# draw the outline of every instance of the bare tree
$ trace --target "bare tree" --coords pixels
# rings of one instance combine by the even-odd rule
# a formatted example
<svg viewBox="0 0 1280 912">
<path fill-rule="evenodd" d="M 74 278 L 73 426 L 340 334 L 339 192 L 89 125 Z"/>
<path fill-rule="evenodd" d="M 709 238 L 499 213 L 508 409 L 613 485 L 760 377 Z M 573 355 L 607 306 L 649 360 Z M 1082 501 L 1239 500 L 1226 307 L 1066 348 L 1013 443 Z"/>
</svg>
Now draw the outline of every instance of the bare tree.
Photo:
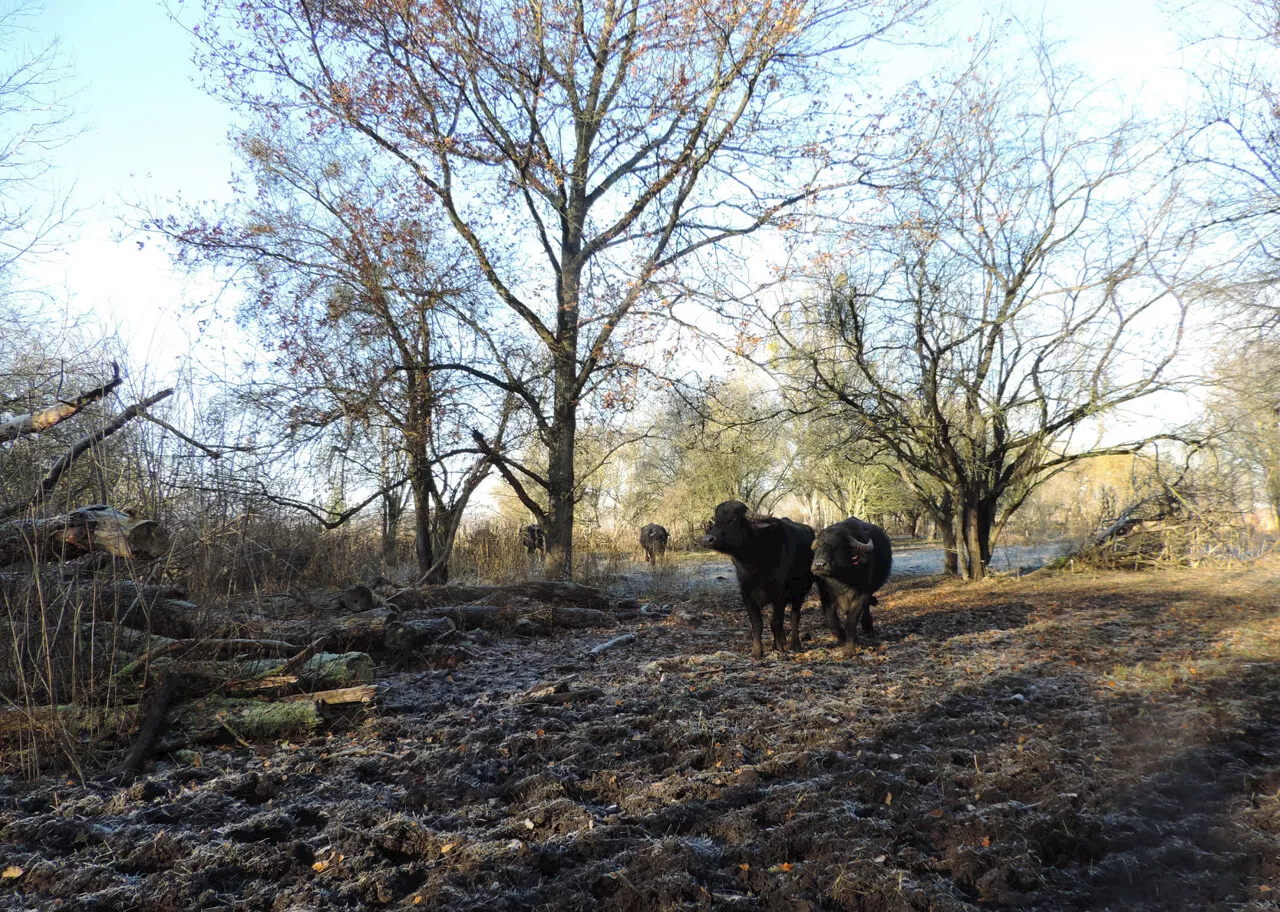
<svg viewBox="0 0 1280 912">
<path fill-rule="evenodd" d="M 1196 3 L 1188 6 L 1190 41 L 1202 49 L 1201 63 L 1192 74 L 1204 93 L 1197 127 L 1187 133 L 1182 155 L 1204 202 L 1199 229 L 1210 236 L 1223 238 L 1232 249 L 1211 288 L 1231 306 L 1232 316 L 1241 316 L 1247 343 L 1260 333 L 1280 331 L 1280 305 L 1273 289 L 1280 276 L 1280 3 L 1275 0 L 1233 0 L 1228 6 L 1216 5 L 1212 18 L 1197 14 L 1202 11 Z M 1222 34 L 1204 34 L 1207 22 L 1222 24 Z M 1225 10 L 1236 12 L 1234 21 Z"/>
<path fill-rule="evenodd" d="M 1043 44 L 1037 44 L 1029 62 L 1002 73 L 993 43 L 979 50 L 972 65 L 958 78 L 920 92 L 907 160 L 894 187 L 879 196 L 885 219 L 852 229 L 857 242 L 846 272 L 827 276 L 824 291 L 768 317 L 772 336 L 782 338 L 787 376 L 806 376 L 801 405 L 830 407 L 895 458 L 900 473 L 945 529 L 955 520 L 969 577 L 983 577 L 995 535 L 1033 489 L 1056 471 L 1090 455 L 1134 451 L 1148 435 L 1103 442 L 1098 419 L 1123 405 L 1167 388 L 1182 332 L 1186 253 L 1170 185 L 1147 171 L 1153 148 L 1132 121 L 1099 133 L 1082 127 L 1079 86 L 1056 71 Z"/>
<path fill-rule="evenodd" d="M 241 311 L 273 353 L 270 376 L 237 381 L 238 401 L 264 419 L 266 438 L 286 443 L 289 451 L 318 447 L 336 466 L 338 479 L 351 472 L 377 489 L 354 506 L 329 511 L 292 497 L 275 500 L 307 511 L 328 527 L 340 525 L 377 498 L 382 502 L 387 541 L 393 542 L 406 483 L 413 493 L 418 570 L 428 582 L 446 582 L 454 537 L 470 497 L 492 468 L 491 457 L 472 443 L 469 429 L 480 428 L 500 446 L 507 442 L 513 410 L 510 393 L 477 379 L 475 373 L 499 370 L 489 347 L 494 334 L 486 330 L 483 339 L 472 329 L 484 325 L 490 294 L 447 233 L 442 238 L 437 210 L 423 199 L 418 187 L 397 182 L 395 174 L 375 171 L 338 135 L 323 142 L 266 126 L 246 132 L 238 143 L 255 191 L 216 214 L 192 212 L 149 222 L 177 244 L 181 260 L 194 267 L 228 268 L 251 291 Z M 504 366 L 510 376 L 523 378 L 514 356 Z"/>
<path fill-rule="evenodd" d="M 69 213 L 67 196 L 50 185 L 54 169 L 50 154 L 75 136 L 74 113 L 69 103 L 70 72 L 56 40 L 34 47 L 25 41 L 30 22 L 42 11 L 36 3 L 6 3 L 0 10 L 0 285 L 9 286 L 14 266 L 27 254 L 41 249 L 53 231 L 65 221 Z"/>
<path fill-rule="evenodd" d="M 589 3 L 460 2 L 422 4 L 377 0 L 276 0 L 248 5 L 219 0 L 199 30 L 214 90 L 277 121 L 297 116 L 316 131 L 345 130 L 365 138 L 369 156 L 404 168 L 438 202 L 512 321 L 521 328 L 551 377 L 544 390 L 505 373 L 483 376 L 518 397 L 530 413 L 547 455 L 545 475 L 514 463 L 495 445 L 490 452 L 531 511 L 545 513 L 551 574 L 571 574 L 575 442 L 579 409 L 627 358 L 627 324 L 658 280 L 696 251 L 774 223 L 789 207 L 817 192 L 820 170 L 837 148 L 836 138 L 815 132 L 823 110 L 810 104 L 824 53 L 835 55 L 877 36 L 924 8 L 929 0 L 738 2 L 718 0 L 595 0 Z M 545 511 L 525 486 L 545 491 Z"/>
</svg>

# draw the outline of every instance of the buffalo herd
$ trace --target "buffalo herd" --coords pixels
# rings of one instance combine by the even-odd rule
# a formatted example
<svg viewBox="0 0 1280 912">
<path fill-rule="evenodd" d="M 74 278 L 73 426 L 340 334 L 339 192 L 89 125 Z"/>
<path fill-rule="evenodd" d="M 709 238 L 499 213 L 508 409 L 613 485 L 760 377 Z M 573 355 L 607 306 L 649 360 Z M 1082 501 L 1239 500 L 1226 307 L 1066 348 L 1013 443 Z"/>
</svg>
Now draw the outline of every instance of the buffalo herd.
<svg viewBox="0 0 1280 912">
<path fill-rule="evenodd" d="M 859 625 L 868 636 L 874 631 L 870 607 L 878 602 L 874 594 L 887 579 L 893 562 L 890 540 L 881 528 L 853 517 L 831 525 L 816 533 L 807 525 L 787 519 L 754 514 L 741 501 L 731 500 L 719 504 L 700 543 L 732 558 L 751 629 L 753 658 L 763 657 L 763 607 L 770 606 L 774 647 L 781 653 L 787 650 L 784 627 L 786 605 L 792 606 L 790 649 L 800 651 L 800 606 L 816 581 L 824 617 L 848 656 L 853 654 Z"/>
<path fill-rule="evenodd" d="M 731 557 L 751 629 L 751 657 L 762 658 L 764 609 L 769 608 L 773 643 L 779 653 L 801 650 L 800 621 L 802 603 L 816 583 L 823 616 L 847 657 L 854 654 L 859 629 L 869 637 L 874 631 L 871 607 L 879 603 L 874 594 L 890 576 L 893 546 L 882 528 L 852 516 L 815 532 L 810 526 L 785 518 L 755 514 L 742 501 L 732 500 L 718 504 L 699 544 Z M 651 522 L 640 529 L 639 541 L 647 562 L 656 564 L 665 554 L 670 538 L 667 528 Z M 528 525 L 520 529 L 520 543 L 531 556 L 547 551 L 544 532 L 540 525 Z M 792 608 L 789 643 L 785 633 L 786 606 Z"/>
</svg>

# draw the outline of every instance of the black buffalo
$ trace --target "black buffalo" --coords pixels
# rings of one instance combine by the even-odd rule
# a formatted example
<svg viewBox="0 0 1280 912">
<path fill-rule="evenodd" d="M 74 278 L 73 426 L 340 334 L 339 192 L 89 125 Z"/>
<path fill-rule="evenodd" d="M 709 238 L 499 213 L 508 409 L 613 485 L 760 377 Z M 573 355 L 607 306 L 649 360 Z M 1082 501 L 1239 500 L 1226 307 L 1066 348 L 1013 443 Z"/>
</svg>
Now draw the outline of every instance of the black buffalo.
<svg viewBox="0 0 1280 912">
<path fill-rule="evenodd" d="M 521 528 L 519 538 L 521 545 L 531 557 L 538 553 L 545 555 L 546 549 L 546 541 L 544 531 L 539 524 L 531 524 Z"/>
<path fill-rule="evenodd" d="M 651 523 L 644 526 L 640 531 L 639 541 L 646 555 L 646 562 L 654 562 L 665 554 L 669 539 L 669 533 L 662 525 Z"/>
<path fill-rule="evenodd" d="M 780 653 L 785 651 L 784 629 L 785 607 L 790 603 L 792 610 L 791 649 L 800 651 L 800 608 L 812 585 L 811 567 L 814 532 L 809 526 L 786 519 L 754 515 L 741 501 L 727 501 L 717 506 L 713 521 L 700 543 L 732 558 L 752 632 L 752 657 L 759 658 L 763 656 L 762 633 L 763 628 L 762 607 L 772 606 L 771 628 L 775 645 Z"/>
<path fill-rule="evenodd" d="M 892 546 L 886 533 L 879 526 L 851 517 L 821 530 L 813 541 L 812 570 L 818 589 L 825 618 L 848 656 L 853 654 L 859 623 L 867 635 L 874 634 L 871 606 L 879 603 L 874 594 L 888 578 L 892 564 Z"/>
</svg>

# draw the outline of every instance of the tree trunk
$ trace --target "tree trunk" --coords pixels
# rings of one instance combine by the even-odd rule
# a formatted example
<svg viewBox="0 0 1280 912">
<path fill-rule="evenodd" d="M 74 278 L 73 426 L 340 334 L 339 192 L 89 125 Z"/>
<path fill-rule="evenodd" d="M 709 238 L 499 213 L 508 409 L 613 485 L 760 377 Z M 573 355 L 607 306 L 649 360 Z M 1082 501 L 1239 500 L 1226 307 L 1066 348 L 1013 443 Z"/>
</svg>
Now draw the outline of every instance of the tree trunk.
<svg viewBox="0 0 1280 912">
<path fill-rule="evenodd" d="M 432 531 L 433 553 L 438 565 L 433 567 L 423 578 L 423 583 L 429 585 L 441 585 L 449 582 L 449 560 L 444 558 L 451 554 L 454 542 L 461 519 L 462 512 L 466 504 L 465 500 L 446 511 L 437 511 Z"/>
<path fill-rule="evenodd" d="M 404 504 L 401 488 L 383 494 L 382 505 L 381 555 L 384 573 L 394 567 L 397 562 L 397 542 L 399 529 L 404 510 Z"/>
<path fill-rule="evenodd" d="M 958 543 L 955 525 L 954 517 L 948 517 L 937 524 L 942 541 L 944 552 L 944 574 L 948 576 L 960 576 L 960 569 Z"/>
<path fill-rule="evenodd" d="M 547 562 L 547 578 L 568 580 L 573 577 L 573 541 L 575 468 L 574 461 L 576 430 L 576 401 L 573 397 L 572 385 L 576 382 L 575 358 L 558 359 L 556 371 L 555 410 L 548 456 L 548 504 L 546 536 Z"/>
<path fill-rule="evenodd" d="M 971 580 L 979 580 L 985 577 L 986 568 L 990 560 L 990 537 L 992 521 L 992 511 L 980 502 L 976 503 L 966 498 L 961 510 L 962 528 L 965 550 L 965 576 Z"/>
<path fill-rule="evenodd" d="M 415 555 L 419 574 L 425 574 L 434 564 L 434 554 L 431 521 L 432 506 L 430 492 L 431 485 L 429 477 L 430 467 L 424 458 L 415 453 L 410 455 L 410 483 L 414 498 Z"/>
</svg>

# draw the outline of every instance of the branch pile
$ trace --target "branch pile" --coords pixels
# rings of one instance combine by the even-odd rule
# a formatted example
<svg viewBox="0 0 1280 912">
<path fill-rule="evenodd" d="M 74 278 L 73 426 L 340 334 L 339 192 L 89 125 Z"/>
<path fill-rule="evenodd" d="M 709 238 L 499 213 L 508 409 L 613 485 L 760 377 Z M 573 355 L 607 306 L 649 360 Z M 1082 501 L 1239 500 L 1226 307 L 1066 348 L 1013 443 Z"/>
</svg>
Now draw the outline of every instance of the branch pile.
<svg viewBox="0 0 1280 912">
<path fill-rule="evenodd" d="M 1198 490 L 1185 486 L 1166 485 L 1158 492 L 1135 501 L 1117 515 L 1101 523 L 1097 531 L 1069 559 L 1101 567 L 1117 569 L 1137 569 L 1172 564 L 1195 566 L 1204 563 L 1247 559 L 1251 552 L 1247 532 L 1236 509 L 1225 499 L 1208 490 Z"/>
</svg>

